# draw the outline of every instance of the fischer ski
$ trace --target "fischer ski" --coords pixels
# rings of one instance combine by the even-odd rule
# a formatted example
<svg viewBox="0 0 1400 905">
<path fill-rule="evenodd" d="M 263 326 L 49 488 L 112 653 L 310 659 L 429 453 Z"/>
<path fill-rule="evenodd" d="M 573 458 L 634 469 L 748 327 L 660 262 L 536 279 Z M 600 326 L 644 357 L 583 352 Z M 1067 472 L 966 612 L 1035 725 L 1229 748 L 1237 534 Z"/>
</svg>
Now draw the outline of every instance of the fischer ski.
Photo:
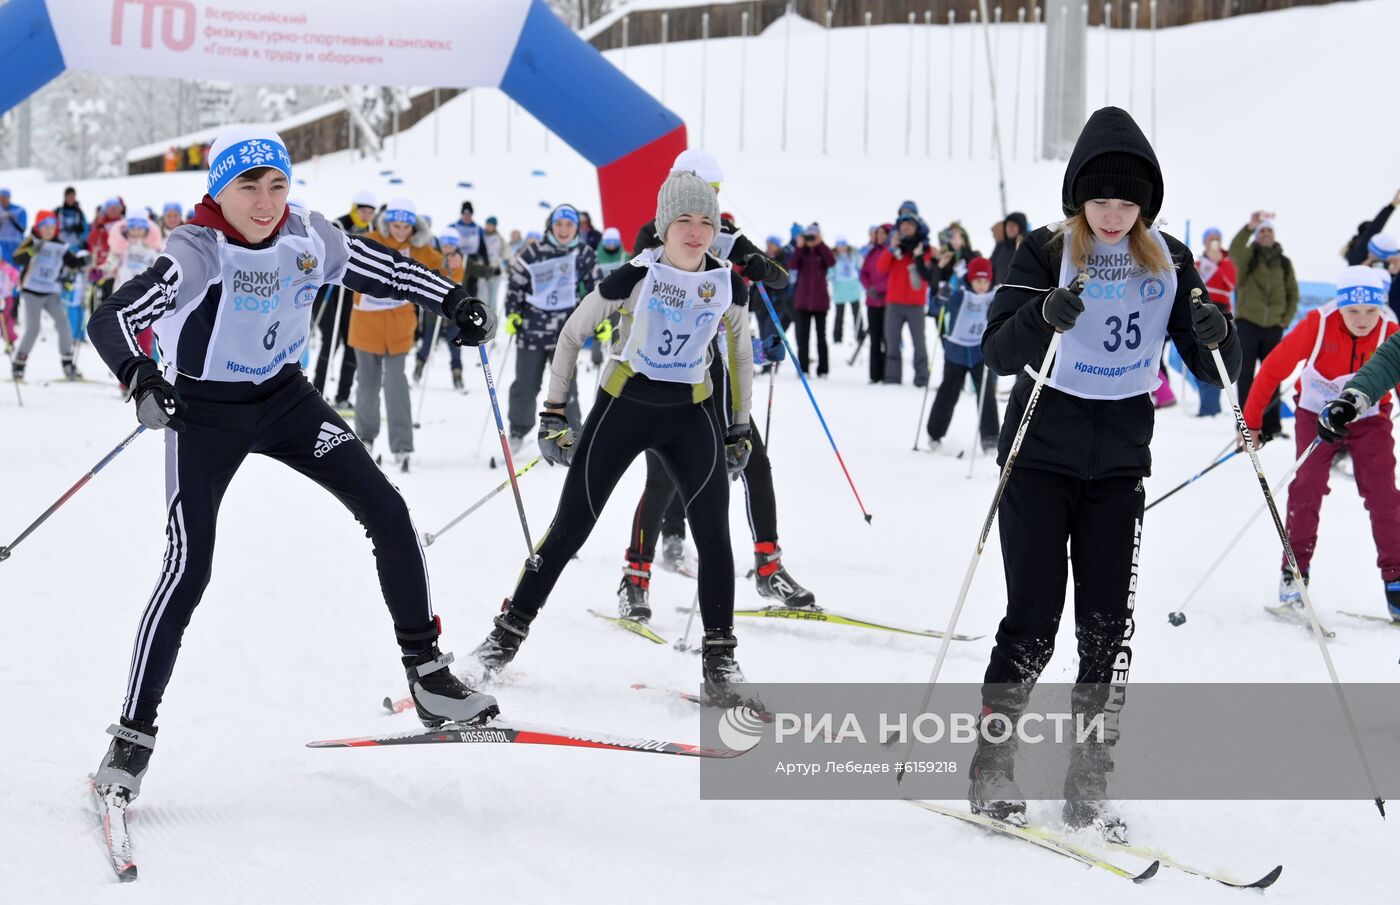
<svg viewBox="0 0 1400 905">
<path fill-rule="evenodd" d="M 666 640 L 653 631 L 649 626 L 642 622 L 635 620 L 611 616 L 589 608 L 588 612 L 593 615 L 629 632 L 633 633 L 657 644 L 665 644 Z"/>
<path fill-rule="evenodd" d="M 94 781 L 95 776 L 90 774 L 88 780 L 89 790 L 101 830 L 109 862 L 121 882 L 135 881 L 138 877 L 138 870 L 132 855 L 132 845 L 126 819 L 127 802 L 114 791 L 104 795 L 99 793 Z"/>
<path fill-rule="evenodd" d="M 767 608 L 744 610 L 736 609 L 733 616 L 740 617 L 773 618 L 820 622 L 831 624 L 870 629 L 930 638 L 943 638 L 946 633 L 936 630 L 921 630 L 892 624 L 877 622 L 861 617 L 813 608 L 795 608 L 771 607 Z M 955 641 L 972 641 L 980 639 L 982 635 L 969 635 L 954 633 L 950 638 Z"/>
<path fill-rule="evenodd" d="M 1264 889 L 1272 886 L 1282 873 L 1283 865 L 1278 865 L 1258 880 L 1251 882 L 1238 881 L 1223 871 L 1209 871 L 1182 863 L 1163 852 L 1154 848 L 1129 844 L 1111 843 L 1112 847 L 1145 859 L 1153 860 L 1170 869 L 1212 881 L 1234 888 Z"/>
<path fill-rule="evenodd" d="M 1139 883 L 1155 876 L 1160 866 L 1160 861 L 1154 858 L 1145 870 L 1137 873 L 1119 866 L 1100 857 L 1095 853 L 1072 842 L 1067 837 L 1048 829 L 1037 827 L 1019 827 L 990 817 L 919 800 L 905 799 L 910 804 L 931 812 L 946 815 L 987 830 L 1027 842 L 1075 861 L 1086 866 L 1099 868 L 1113 874 Z"/>
<path fill-rule="evenodd" d="M 306 744 L 310 748 L 351 748 L 438 744 L 487 744 L 496 743 L 544 745 L 651 753 L 704 758 L 734 758 L 746 752 L 727 748 L 709 748 L 687 743 L 580 731 L 559 727 L 525 724 L 496 718 L 478 725 L 462 725 L 448 724 L 439 728 L 413 732 L 313 741 Z"/>
</svg>

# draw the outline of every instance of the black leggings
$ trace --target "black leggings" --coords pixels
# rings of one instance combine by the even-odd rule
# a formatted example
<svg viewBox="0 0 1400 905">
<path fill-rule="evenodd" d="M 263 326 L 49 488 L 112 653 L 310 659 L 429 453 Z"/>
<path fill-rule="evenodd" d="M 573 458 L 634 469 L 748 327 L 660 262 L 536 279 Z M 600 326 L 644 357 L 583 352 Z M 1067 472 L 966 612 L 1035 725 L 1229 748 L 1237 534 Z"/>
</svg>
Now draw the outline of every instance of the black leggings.
<svg viewBox="0 0 1400 905">
<path fill-rule="evenodd" d="M 932 440 L 941 441 L 947 432 L 967 376 L 971 374 L 976 394 L 980 401 L 980 424 L 979 429 L 981 440 L 995 442 L 999 436 L 1000 424 L 995 393 L 995 381 L 985 381 L 985 366 L 980 362 L 971 368 L 953 361 L 945 353 L 943 377 L 936 394 L 927 424 L 927 433 Z"/>
<path fill-rule="evenodd" d="M 542 560 L 539 571 L 524 570 L 512 597 L 512 608 L 534 617 L 545 603 L 567 563 L 586 541 L 616 484 L 637 456 L 652 450 L 681 493 L 699 558 L 698 591 L 702 621 L 706 630 L 733 628 L 734 562 L 728 527 L 729 483 L 725 463 L 724 430 L 713 406 L 705 403 L 649 404 L 600 392 L 582 430 L 553 520 L 537 551 Z"/>
<path fill-rule="evenodd" d="M 340 299 L 344 291 L 342 287 L 328 287 L 321 305 L 318 322 L 322 340 L 313 375 L 313 385 L 318 393 L 324 394 L 331 360 L 337 349 L 345 348 L 353 305 L 351 299 Z M 349 400 L 357 363 L 356 355 L 347 350 L 342 359 L 335 396 L 338 403 Z M 332 348 L 332 337 L 335 333 L 335 348 Z M 339 324 L 336 328 L 337 312 L 339 312 Z"/>
</svg>

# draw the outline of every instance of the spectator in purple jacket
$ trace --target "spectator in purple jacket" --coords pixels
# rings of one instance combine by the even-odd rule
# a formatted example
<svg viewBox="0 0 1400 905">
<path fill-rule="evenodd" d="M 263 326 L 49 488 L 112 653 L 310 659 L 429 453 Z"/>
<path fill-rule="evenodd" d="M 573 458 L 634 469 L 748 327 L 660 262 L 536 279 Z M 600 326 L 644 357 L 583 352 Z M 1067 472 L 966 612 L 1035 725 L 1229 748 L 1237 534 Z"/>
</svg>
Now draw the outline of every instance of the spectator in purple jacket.
<svg viewBox="0 0 1400 905">
<path fill-rule="evenodd" d="M 862 250 L 863 260 L 860 275 L 861 282 L 866 291 L 866 303 L 868 319 L 867 337 L 870 343 L 870 384 L 883 382 L 886 354 L 884 339 L 884 328 L 888 271 L 882 272 L 878 266 L 881 257 L 889 253 L 888 246 L 890 237 L 894 229 L 893 224 L 886 223 L 875 228 L 871 244 Z"/>
<path fill-rule="evenodd" d="M 827 281 L 827 271 L 835 265 L 833 251 L 823 242 L 818 223 L 811 223 L 795 240 L 795 246 L 789 261 L 789 270 L 797 280 L 794 304 L 799 364 L 804 374 L 809 372 L 809 351 L 810 329 L 814 320 L 816 325 L 818 359 L 816 374 L 821 378 L 828 373 L 828 351 L 826 335 L 826 314 L 830 307 L 830 299 Z"/>
</svg>

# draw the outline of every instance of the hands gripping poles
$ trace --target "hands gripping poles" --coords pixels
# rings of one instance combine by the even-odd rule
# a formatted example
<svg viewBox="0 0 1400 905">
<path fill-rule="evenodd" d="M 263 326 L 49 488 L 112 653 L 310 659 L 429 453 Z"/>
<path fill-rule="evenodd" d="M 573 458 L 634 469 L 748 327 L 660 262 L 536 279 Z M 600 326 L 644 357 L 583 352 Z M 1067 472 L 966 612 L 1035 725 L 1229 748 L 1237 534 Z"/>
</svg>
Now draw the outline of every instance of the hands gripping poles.
<svg viewBox="0 0 1400 905">
<path fill-rule="evenodd" d="M 1011 446 L 990 506 L 984 521 L 974 553 L 969 562 L 946 632 L 943 637 L 919 712 L 926 712 L 949 649 L 950 643 L 993 524 L 995 516 L 1043 388 L 1057 355 L 1063 334 L 1057 330 L 1048 344 L 1040 370 L 1035 373 L 1033 385 Z M 897 783 L 903 780 L 902 764 L 907 760 L 913 745 L 912 737 L 899 758 L 900 767 L 896 768 Z M 1075 292 L 1082 292 L 1086 276 L 1081 275 L 1077 278 Z"/>
<path fill-rule="evenodd" d="M 1265 475 L 1249 429 L 1244 418 L 1235 385 L 1231 382 L 1217 345 L 1207 347 L 1214 361 L 1218 375 L 1233 409 L 1234 417 L 1283 548 L 1286 560 L 1296 585 L 1301 591 L 1302 599 L 1313 637 L 1317 643 L 1357 752 L 1365 776 L 1380 814 L 1385 817 L 1385 802 L 1380 794 L 1359 737 L 1355 722 L 1331 657 L 1306 584 L 1303 579 L 1283 521 L 1280 515 Z M 1192 289 L 1192 307 L 1201 306 L 1201 289 Z"/>
<path fill-rule="evenodd" d="M 867 524 L 872 521 L 872 514 L 866 510 L 822 413 L 804 373 L 801 368 L 797 366 L 796 371 L 814 409 Z M 752 284 L 757 288 L 770 316 L 775 324 L 780 324 L 779 318 L 762 282 Z M 779 333 L 789 359 L 797 361 L 796 354 L 790 344 L 785 331 Z"/>
<path fill-rule="evenodd" d="M 487 351 L 483 344 L 478 347 L 482 369 L 488 390 L 490 402 L 496 423 L 504 461 L 510 473 L 510 481 L 524 537 L 529 553 L 526 563 L 527 568 L 533 571 L 538 571 L 542 560 L 535 551 L 518 484 L 518 477 L 513 462 L 499 406 L 496 390 L 491 371 Z"/>
<path fill-rule="evenodd" d="M 130 444 L 140 434 L 147 429 L 144 425 L 139 425 L 55 502 L 37 519 L 33 522 L 13 541 L 8 545 L 0 547 L 0 563 L 9 558 L 14 548 L 30 535 Z"/>
</svg>

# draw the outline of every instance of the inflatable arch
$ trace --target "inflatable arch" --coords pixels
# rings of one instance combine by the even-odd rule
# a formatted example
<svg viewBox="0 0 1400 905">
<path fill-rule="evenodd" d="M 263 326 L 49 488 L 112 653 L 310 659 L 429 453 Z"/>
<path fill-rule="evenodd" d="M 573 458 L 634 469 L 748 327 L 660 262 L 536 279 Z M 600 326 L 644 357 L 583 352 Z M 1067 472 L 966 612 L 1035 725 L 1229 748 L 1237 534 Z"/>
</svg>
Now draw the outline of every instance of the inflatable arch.
<svg viewBox="0 0 1400 905">
<path fill-rule="evenodd" d="M 97 73 L 272 83 L 407 85 L 500 88 L 597 168 L 605 222 L 629 235 L 654 214 L 655 192 L 675 156 L 687 146 L 684 123 L 565 26 L 542 0 L 413 0 L 409 2 L 316 0 L 13 0 L 0 7 L 0 57 L 6 61 L 6 77 L 0 81 L 0 112 L 8 111 L 68 68 Z"/>
</svg>

